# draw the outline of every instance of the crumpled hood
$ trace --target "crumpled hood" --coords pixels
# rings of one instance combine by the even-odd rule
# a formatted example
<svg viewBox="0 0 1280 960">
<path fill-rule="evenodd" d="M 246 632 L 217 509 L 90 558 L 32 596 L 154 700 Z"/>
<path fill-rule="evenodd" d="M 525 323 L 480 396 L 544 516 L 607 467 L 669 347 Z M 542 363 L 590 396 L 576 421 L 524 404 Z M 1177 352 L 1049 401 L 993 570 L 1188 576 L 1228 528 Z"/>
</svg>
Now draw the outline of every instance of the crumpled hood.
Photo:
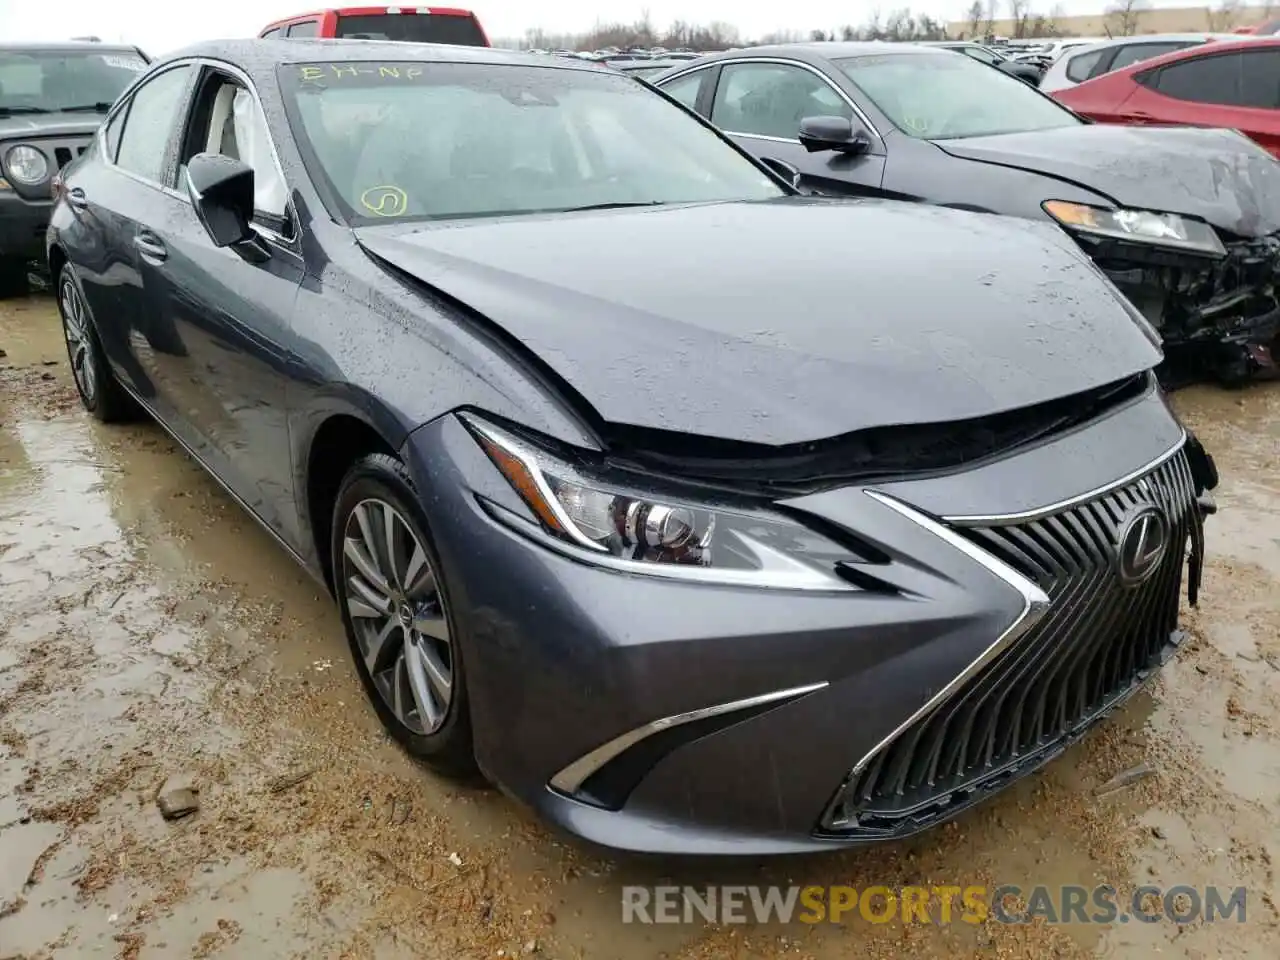
<svg viewBox="0 0 1280 960">
<path fill-rule="evenodd" d="M 87 136 L 96 131 L 106 117 L 96 113 L 78 113 L 76 114 L 41 114 L 6 116 L 0 116 L 0 139 L 6 140 L 28 138 L 73 136 L 82 135 Z"/>
<path fill-rule="evenodd" d="M 1214 226 L 1248 238 L 1280 231 L 1280 163 L 1257 144 L 1231 130 L 1183 127 L 1144 127 L 1101 124 L 1089 124 L 1034 132 L 934 141 L 937 146 L 952 156 L 1027 170 L 1071 182 L 1104 195 L 1118 205 L 1184 214 L 1200 218 Z"/>
<path fill-rule="evenodd" d="M 830 437 L 869 427 L 966 419 L 1008 410 L 1096 387 L 1155 365 L 1160 355 L 1080 250 L 1056 226 L 892 201 L 789 200 L 664 207 L 422 225 L 381 225 L 354 230 L 364 249 L 479 312 L 523 343 L 587 400 L 606 422 L 766 444 L 785 444 Z"/>
</svg>

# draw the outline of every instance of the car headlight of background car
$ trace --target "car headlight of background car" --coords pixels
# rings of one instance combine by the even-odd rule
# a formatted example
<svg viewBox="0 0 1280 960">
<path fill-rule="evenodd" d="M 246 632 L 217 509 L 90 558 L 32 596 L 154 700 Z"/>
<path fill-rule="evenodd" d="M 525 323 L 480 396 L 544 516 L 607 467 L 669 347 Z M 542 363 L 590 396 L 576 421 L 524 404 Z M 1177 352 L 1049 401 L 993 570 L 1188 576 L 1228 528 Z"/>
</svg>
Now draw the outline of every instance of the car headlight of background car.
<svg viewBox="0 0 1280 960">
<path fill-rule="evenodd" d="M 1068 229 L 1077 232 L 1162 246 L 1218 257 L 1225 256 L 1226 251 L 1216 233 L 1208 224 L 1176 214 L 1138 210 L 1105 208 L 1058 200 L 1048 200 L 1042 207 L 1056 222 Z"/>
<path fill-rule="evenodd" d="M 27 185 L 36 185 L 47 179 L 49 172 L 49 165 L 43 153 L 30 145 L 18 145 L 9 150 L 4 158 L 4 172 L 11 181 Z"/>
<path fill-rule="evenodd" d="M 470 414 L 462 417 L 486 454 L 538 520 L 537 526 L 494 505 L 492 515 L 529 533 L 536 529 L 543 543 L 584 562 L 630 573 L 715 584 L 798 590 L 839 591 L 857 590 L 857 585 L 840 575 L 841 564 L 863 560 L 857 554 L 779 513 L 737 506 L 725 506 L 646 492 L 604 480 Z"/>
</svg>

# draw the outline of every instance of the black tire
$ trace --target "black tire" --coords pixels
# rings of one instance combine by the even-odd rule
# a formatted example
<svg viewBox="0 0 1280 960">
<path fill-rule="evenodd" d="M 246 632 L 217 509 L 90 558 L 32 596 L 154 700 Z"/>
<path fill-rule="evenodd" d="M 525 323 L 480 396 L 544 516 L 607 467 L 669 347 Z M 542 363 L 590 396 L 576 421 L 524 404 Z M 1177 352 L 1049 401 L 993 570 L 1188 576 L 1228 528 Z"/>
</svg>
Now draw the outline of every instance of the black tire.
<svg viewBox="0 0 1280 960">
<path fill-rule="evenodd" d="M 28 264 L 26 260 L 19 258 L 4 256 L 0 256 L 0 298 L 16 297 L 26 295 L 29 291 Z"/>
<path fill-rule="evenodd" d="M 330 551 L 336 597 L 355 666 L 368 697 L 385 729 L 406 751 L 438 771 L 455 778 L 472 780 L 477 773 L 463 659 L 461 636 L 449 599 L 448 575 L 441 562 L 407 469 L 399 460 L 384 454 L 371 454 L 356 462 L 348 471 L 341 484 L 333 512 Z M 374 500 L 394 508 L 423 549 L 441 599 L 438 608 L 448 626 L 452 681 L 450 700 L 439 727 L 431 732 L 417 732 L 398 717 L 373 677 L 360 642 L 348 599 L 348 583 L 344 574 L 344 551 L 348 529 L 357 506 Z"/>
<path fill-rule="evenodd" d="M 96 324 L 90 312 L 74 268 L 68 263 L 63 266 L 55 280 L 55 290 L 72 379 L 84 408 L 99 421 L 106 423 L 122 422 L 137 418 L 138 406 L 116 379 L 107 362 L 96 329 Z M 80 311 L 79 322 L 68 314 L 75 309 L 77 303 Z M 91 375 L 85 377 L 83 367 L 88 367 Z M 76 338 L 77 322 L 80 340 Z M 79 349 L 82 343 L 84 347 L 82 356 Z"/>
</svg>

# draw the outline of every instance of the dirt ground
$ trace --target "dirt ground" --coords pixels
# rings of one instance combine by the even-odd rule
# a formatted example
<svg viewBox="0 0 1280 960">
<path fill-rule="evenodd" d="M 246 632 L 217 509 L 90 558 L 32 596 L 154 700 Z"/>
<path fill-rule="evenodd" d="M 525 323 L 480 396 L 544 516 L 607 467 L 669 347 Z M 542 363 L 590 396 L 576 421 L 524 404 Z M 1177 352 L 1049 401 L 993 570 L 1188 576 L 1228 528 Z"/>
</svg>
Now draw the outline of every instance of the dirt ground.
<svg viewBox="0 0 1280 960">
<path fill-rule="evenodd" d="M 1217 458 L 1224 479 L 1208 532 L 1210 559 L 1200 609 L 1188 615 L 1192 639 L 1156 684 L 1045 771 L 950 825 L 908 843 L 769 863 L 615 859 L 558 836 L 498 792 L 450 785 L 413 764 L 383 736 L 357 682 L 335 610 L 318 589 L 154 424 L 104 429 L 81 412 L 75 398 L 51 298 L 0 302 L 0 638 L 0 958 L 480 958 L 532 956 L 570 960 L 947 957 L 1280 957 L 1274 859 L 1280 848 L 1280 383 L 1232 393 L 1210 388 L 1181 392 L 1175 404 Z M 1058 926 L 847 924 L 769 926 L 623 925 L 619 887 L 629 883 L 712 884 L 1071 884 L 1243 886 L 1249 890 L 1246 923 Z M 194 777 L 201 806 L 194 815 L 168 823 L 154 803 L 160 784 L 175 773 Z M 1156 774 L 1103 797 L 1094 788 L 1142 763 Z"/>
</svg>

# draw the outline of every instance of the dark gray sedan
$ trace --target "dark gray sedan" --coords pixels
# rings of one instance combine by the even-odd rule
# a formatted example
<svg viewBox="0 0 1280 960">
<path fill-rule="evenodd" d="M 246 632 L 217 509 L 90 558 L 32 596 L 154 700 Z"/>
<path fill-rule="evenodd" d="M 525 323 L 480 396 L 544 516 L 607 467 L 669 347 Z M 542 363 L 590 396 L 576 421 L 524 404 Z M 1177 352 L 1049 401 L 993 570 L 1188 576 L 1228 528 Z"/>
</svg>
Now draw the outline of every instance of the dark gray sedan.
<svg viewBox="0 0 1280 960">
<path fill-rule="evenodd" d="M 1174 417 L 1151 376 L 1161 354 L 1149 331 L 1062 233 L 1039 224 L 889 201 L 853 202 L 800 197 L 697 117 L 642 83 L 603 67 L 483 48 L 333 41 L 251 41 L 204 45 L 165 58 L 126 93 L 84 155 L 61 175 L 47 245 L 75 380 L 86 409 L 106 421 L 141 410 L 154 417 L 335 596 L 359 673 L 382 724 L 408 751 L 447 772 L 479 770 L 560 826 L 608 846 L 653 851 L 756 853 L 820 849 L 911 834 L 948 818 L 1046 762 L 1137 689 L 1177 645 L 1180 594 L 1196 595 L 1213 462 Z"/>
<path fill-rule="evenodd" d="M 1263 148 L 1231 130 L 1115 126 L 1089 123 L 1030 86 L 951 51 L 909 44 L 809 43 L 732 51 L 677 68 L 651 82 L 708 118 L 746 149 L 811 190 L 830 195 L 888 197 L 1059 223 L 1159 330 L 1170 359 L 1168 382 L 1207 375 L 1229 383 L 1280 373 L 1280 306 L 1273 281 L 1280 272 L 1280 166 Z"/>
</svg>

